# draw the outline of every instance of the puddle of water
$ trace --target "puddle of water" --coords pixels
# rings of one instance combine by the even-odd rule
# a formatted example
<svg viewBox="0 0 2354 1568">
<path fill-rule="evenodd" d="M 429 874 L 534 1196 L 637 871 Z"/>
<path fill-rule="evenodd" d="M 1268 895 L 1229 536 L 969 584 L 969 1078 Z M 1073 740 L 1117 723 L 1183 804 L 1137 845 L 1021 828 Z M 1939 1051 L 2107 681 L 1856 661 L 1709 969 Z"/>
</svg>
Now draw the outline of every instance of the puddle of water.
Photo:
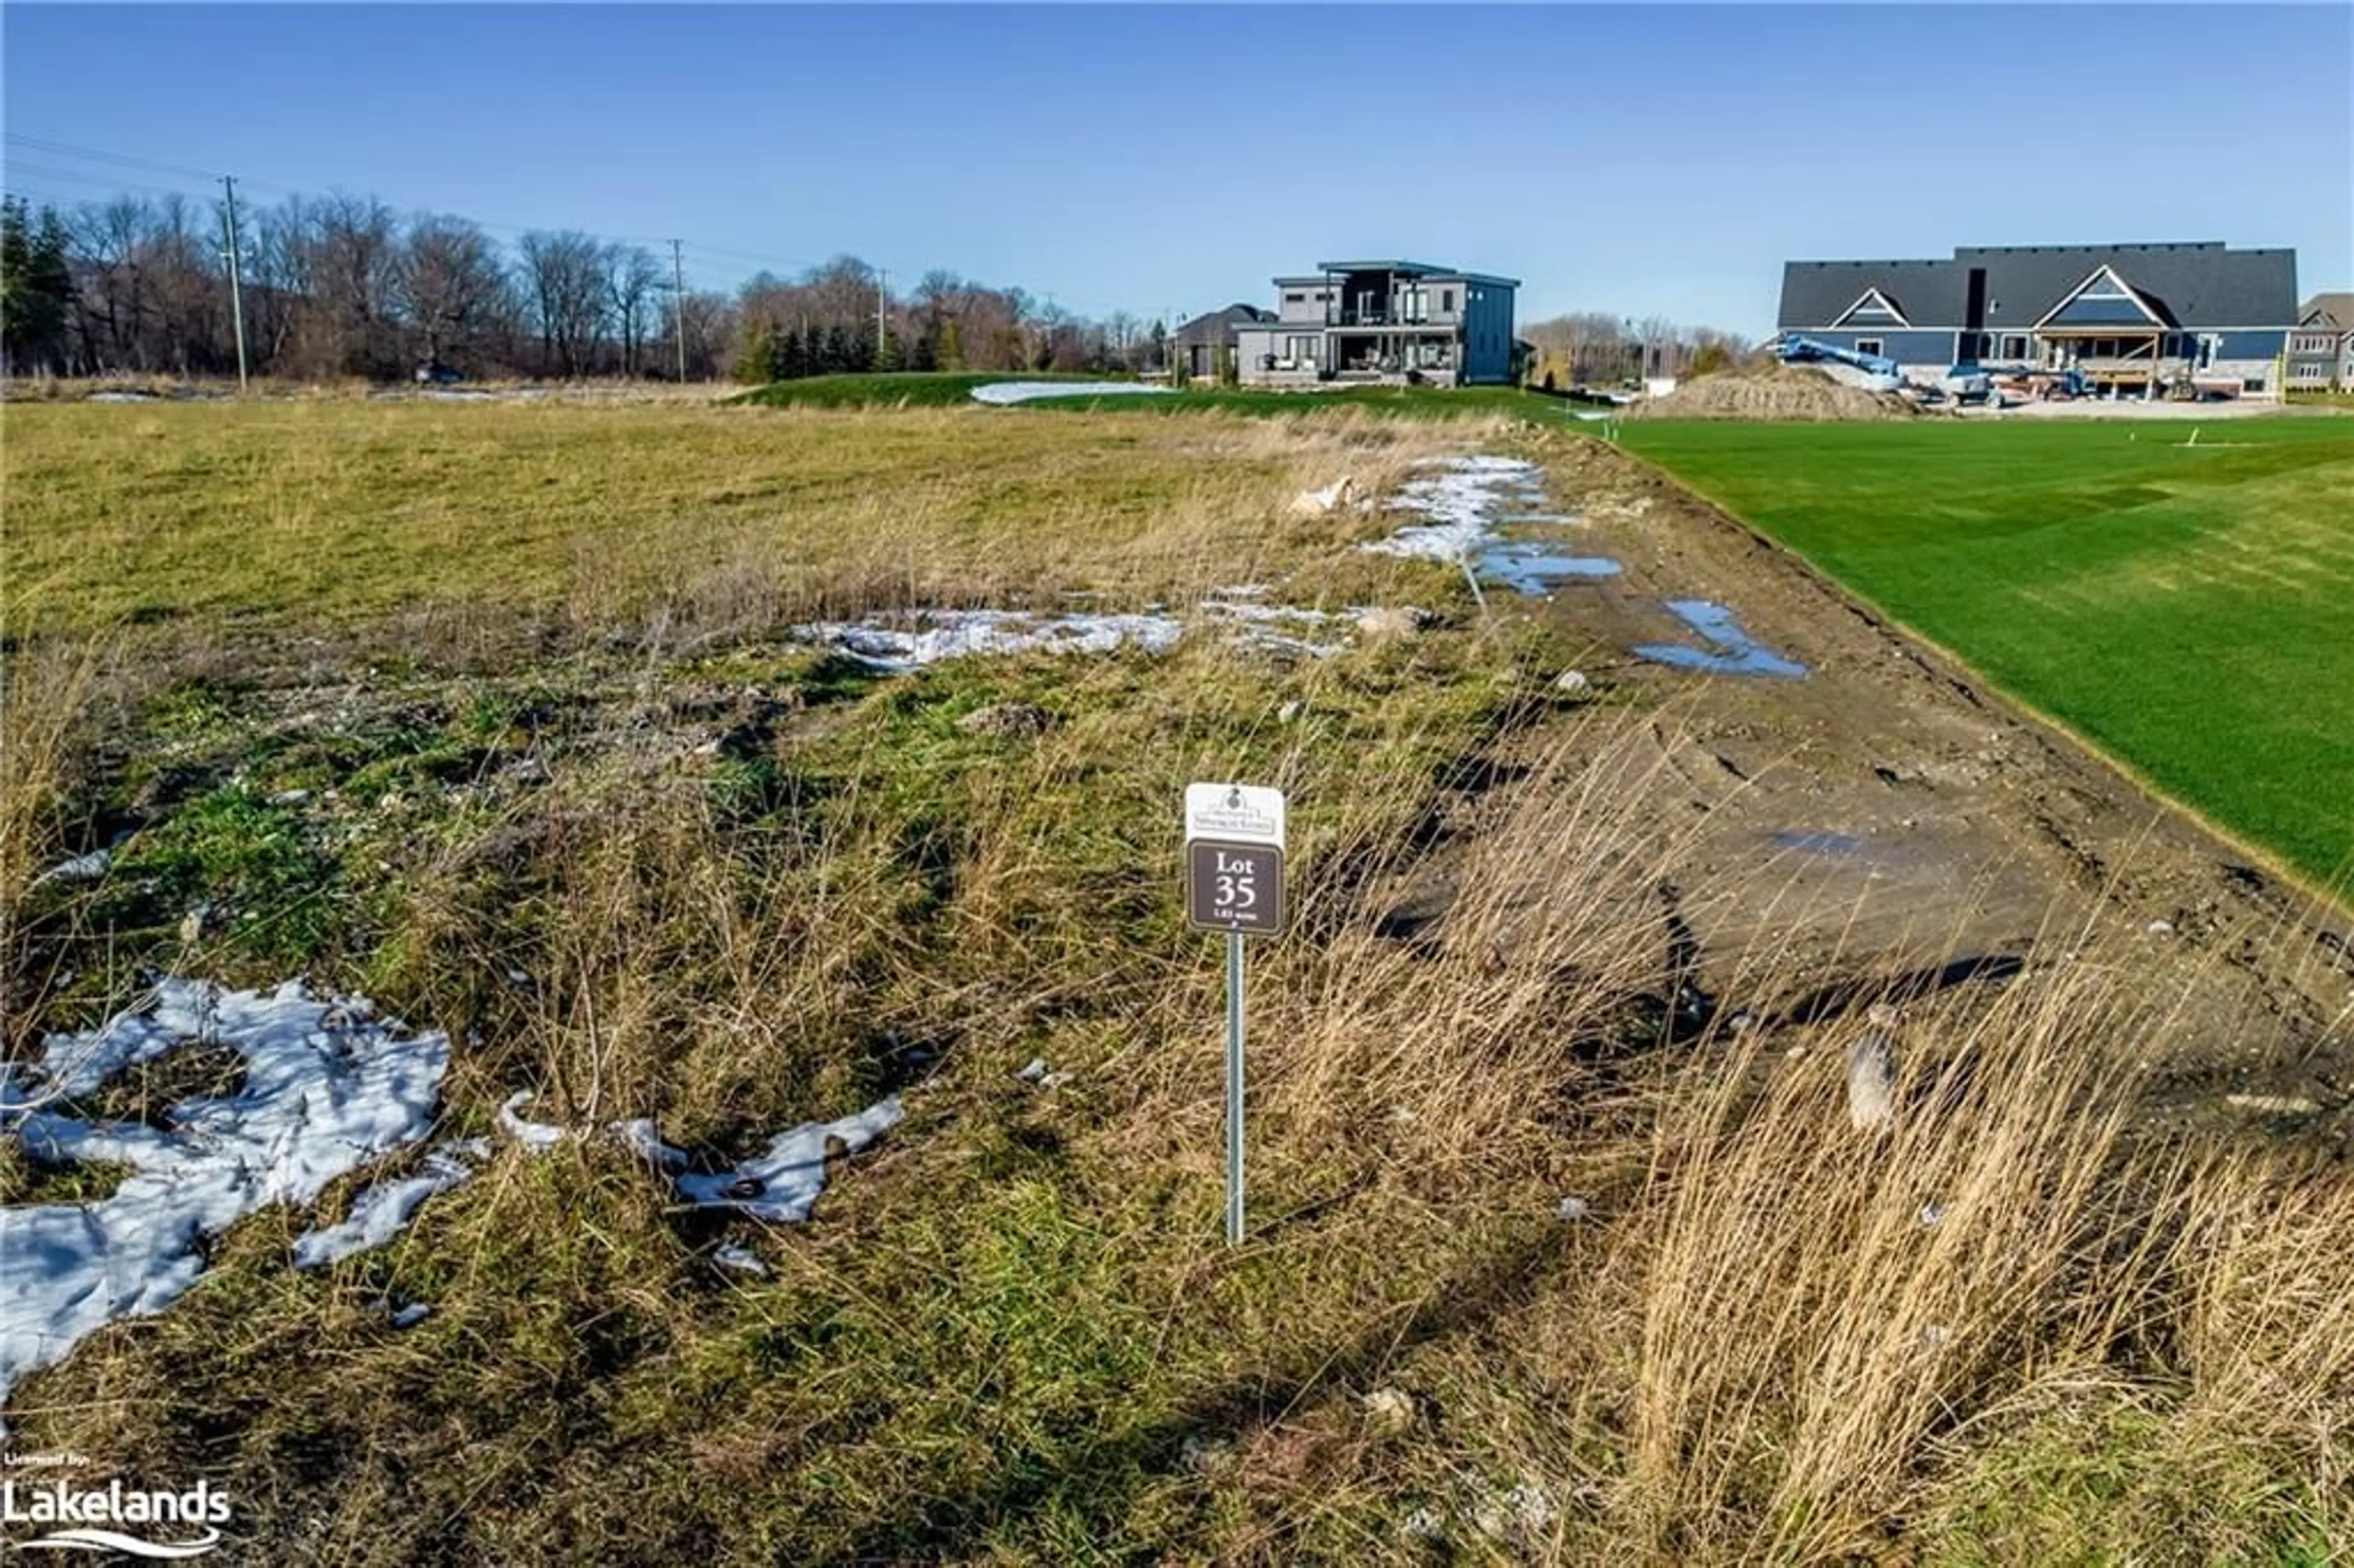
<svg viewBox="0 0 2354 1568">
<path fill-rule="evenodd" d="M 1844 856 L 1861 854 L 1866 847 L 1862 840 L 1854 836 L 1822 831 L 1783 829 L 1769 833 L 1770 842 L 1781 848 Z"/>
<path fill-rule="evenodd" d="M 1728 608 L 1705 599 L 1670 599 L 1665 607 L 1712 647 L 1705 651 L 1680 644 L 1651 643 L 1638 645 L 1633 651 L 1638 657 L 1676 667 L 1719 673 L 1747 674 L 1795 679 L 1807 675 L 1808 666 L 1768 651 L 1747 635 Z"/>
<path fill-rule="evenodd" d="M 1479 575 L 1524 594 L 1540 595 L 1560 581 L 1572 578 L 1592 579 L 1616 576 L 1622 570 L 1618 562 L 1604 557 L 1548 555 L 1531 546 L 1499 546 L 1483 552 L 1478 559 Z"/>
</svg>

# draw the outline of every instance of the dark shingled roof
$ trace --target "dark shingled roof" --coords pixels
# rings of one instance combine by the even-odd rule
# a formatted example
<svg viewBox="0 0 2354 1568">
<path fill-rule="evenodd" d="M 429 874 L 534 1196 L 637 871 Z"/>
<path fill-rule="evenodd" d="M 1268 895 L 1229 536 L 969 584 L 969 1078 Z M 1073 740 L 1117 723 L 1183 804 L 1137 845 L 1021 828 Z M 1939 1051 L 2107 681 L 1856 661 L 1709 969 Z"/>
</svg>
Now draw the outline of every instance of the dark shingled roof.
<svg viewBox="0 0 2354 1568">
<path fill-rule="evenodd" d="M 1173 335 L 1179 344 L 1232 342 L 1238 326 L 1273 322 L 1277 319 L 1276 313 L 1246 303 L 1236 302 L 1218 311 L 1195 317 L 1177 328 Z"/>
<path fill-rule="evenodd" d="M 1987 276 L 1985 328 L 2020 330 L 2033 326 L 2103 265 L 2108 266 L 2174 326 L 2288 326 L 2296 313 L 2295 251 L 2288 249 L 2230 250 L 2219 241 L 2121 245 L 1957 248 L 1950 260 L 1797 261 L 1787 262 L 1777 325 L 1786 331 L 1829 327 L 1868 289 L 1877 287 L 1915 327 L 1956 329 L 1966 325 L 1969 271 L 1983 267 Z"/>
</svg>

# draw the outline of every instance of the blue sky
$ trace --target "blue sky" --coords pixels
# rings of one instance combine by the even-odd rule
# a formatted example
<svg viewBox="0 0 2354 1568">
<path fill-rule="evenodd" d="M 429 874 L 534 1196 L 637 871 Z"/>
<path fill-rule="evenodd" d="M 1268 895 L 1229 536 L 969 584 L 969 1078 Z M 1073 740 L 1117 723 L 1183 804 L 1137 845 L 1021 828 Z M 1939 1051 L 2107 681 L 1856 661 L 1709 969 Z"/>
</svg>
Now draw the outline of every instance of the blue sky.
<svg viewBox="0 0 2354 1568">
<path fill-rule="evenodd" d="M 199 191 L 199 179 L 27 146 L 23 138 L 239 176 L 254 200 L 338 189 L 482 219 L 503 239 L 529 226 L 686 241 L 690 283 L 727 288 L 765 263 L 782 272 L 846 249 L 891 269 L 896 288 L 929 266 L 1026 288 L 1082 312 L 1189 313 L 1235 299 L 1266 302 L 1270 276 L 1332 257 L 1403 255 L 1521 277 L 1522 320 L 1579 308 L 1768 332 L 1785 258 L 1944 255 L 1956 244 L 2207 238 L 2298 249 L 2301 291 L 2354 286 L 2354 7 L 2329 6 L 62 6 L 9 4 L 3 9 L 7 182 L 47 196 L 99 196 L 110 181 Z"/>
</svg>

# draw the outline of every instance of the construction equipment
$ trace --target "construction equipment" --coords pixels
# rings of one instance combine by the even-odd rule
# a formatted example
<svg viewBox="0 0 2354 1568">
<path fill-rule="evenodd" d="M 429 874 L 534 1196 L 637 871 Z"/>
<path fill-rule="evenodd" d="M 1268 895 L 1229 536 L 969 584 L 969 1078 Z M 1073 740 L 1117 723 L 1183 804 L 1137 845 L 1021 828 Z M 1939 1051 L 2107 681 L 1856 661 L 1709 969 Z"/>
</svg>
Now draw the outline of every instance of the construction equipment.
<svg viewBox="0 0 2354 1568">
<path fill-rule="evenodd" d="M 1804 336 L 1786 335 L 1781 339 L 1778 353 L 1783 364 L 1830 361 L 1861 371 L 1870 378 L 1870 390 L 1895 392 L 1903 383 L 1898 363 L 1889 356 L 1845 348 Z"/>
</svg>

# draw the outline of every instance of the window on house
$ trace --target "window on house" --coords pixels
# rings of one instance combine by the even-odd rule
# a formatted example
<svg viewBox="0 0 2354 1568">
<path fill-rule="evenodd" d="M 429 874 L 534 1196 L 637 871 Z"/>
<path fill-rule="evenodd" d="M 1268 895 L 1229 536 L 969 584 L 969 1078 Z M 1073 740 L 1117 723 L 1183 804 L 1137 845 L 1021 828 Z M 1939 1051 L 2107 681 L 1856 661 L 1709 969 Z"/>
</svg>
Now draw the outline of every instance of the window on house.
<svg viewBox="0 0 2354 1568">
<path fill-rule="evenodd" d="M 2016 361 L 2025 359 L 2028 354 L 2027 338 L 2022 334 L 2005 334 L 2001 340 L 2001 357 L 2006 360 Z"/>
<path fill-rule="evenodd" d="M 1861 354 L 1878 355 L 1883 352 L 1882 340 L 1878 338 L 1859 338 L 1856 344 L 1856 351 Z"/>
<path fill-rule="evenodd" d="M 1441 290 L 1441 312 L 1451 313 L 1455 309 L 1455 291 L 1451 289 Z"/>
<path fill-rule="evenodd" d="M 1312 335 L 1297 335 L 1287 338 L 1286 355 L 1293 360 L 1313 362 L 1319 358 L 1320 345 L 1319 339 Z"/>
<path fill-rule="evenodd" d="M 1299 291 L 1287 291 L 1284 296 L 1284 302 L 1288 304 L 1298 304 L 1305 302 L 1306 297 L 1304 293 Z"/>
</svg>

